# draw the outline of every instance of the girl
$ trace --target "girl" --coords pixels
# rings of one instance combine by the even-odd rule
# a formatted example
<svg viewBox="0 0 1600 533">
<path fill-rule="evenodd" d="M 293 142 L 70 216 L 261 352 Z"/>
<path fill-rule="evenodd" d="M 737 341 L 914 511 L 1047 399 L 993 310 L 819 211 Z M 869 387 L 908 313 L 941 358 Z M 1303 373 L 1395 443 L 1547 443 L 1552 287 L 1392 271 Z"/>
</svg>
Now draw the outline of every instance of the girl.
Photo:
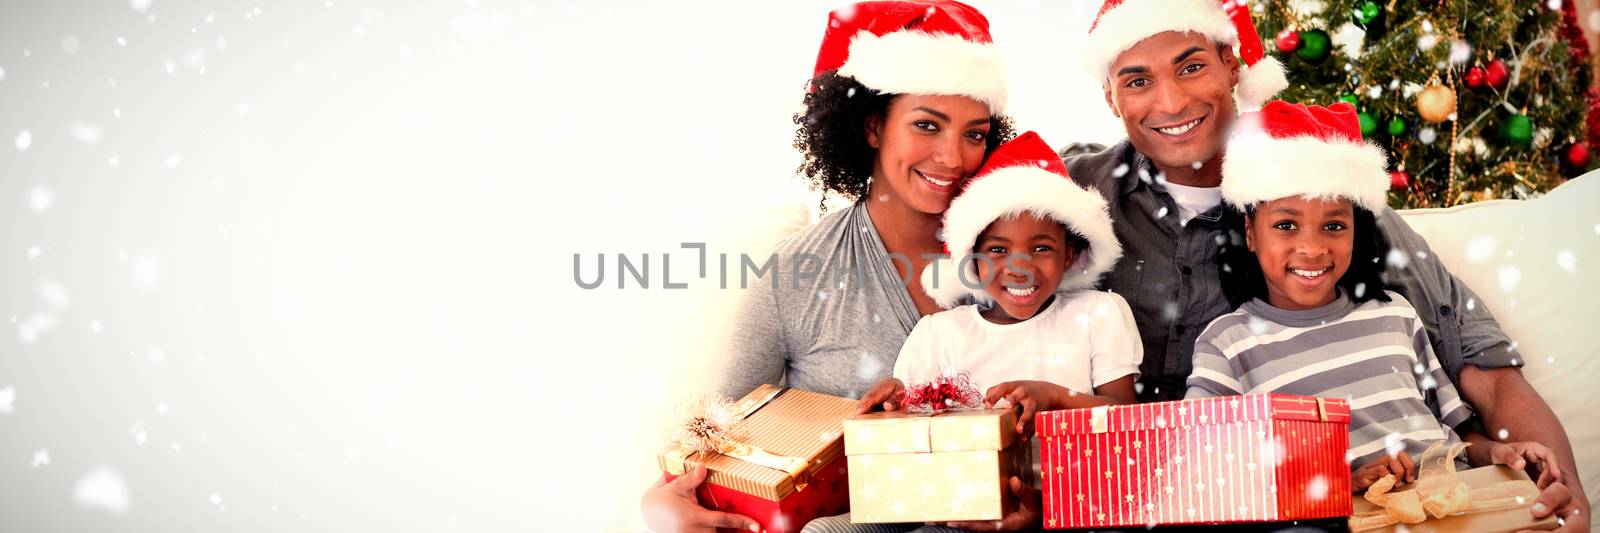
<svg viewBox="0 0 1600 533">
<path fill-rule="evenodd" d="M 1381 259 L 1388 250 L 1376 234 L 1373 211 L 1384 206 L 1388 184 L 1384 153 L 1362 140 L 1354 107 L 1343 102 L 1327 108 L 1273 101 L 1257 113 L 1243 115 L 1223 161 L 1222 195 L 1231 210 L 1232 243 L 1220 256 L 1224 290 L 1239 309 L 1214 320 L 1198 338 L 1186 397 L 1272 392 L 1349 399 L 1352 411 L 1349 445 L 1355 490 L 1361 490 L 1389 474 L 1406 483 L 1416 478 L 1414 458 L 1434 443 L 1472 442 L 1467 454 L 1472 465 L 1537 463 L 1546 474 L 1554 473 L 1552 451 L 1534 442 L 1497 443 L 1461 424 L 1472 416 L 1436 358 L 1417 313 L 1400 294 L 1384 290 Z"/>
<path fill-rule="evenodd" d="M 1091 289 L 1121 254 L 1103 197 L 1073 184 L 1057 154 L 1031 131 L 999 147 L 945 213 L 947 244 L 955 256 L 938 262 L 922 276 L 922 286 L 942 306 L 955 308 L 923 318 L 911 333 L 897 359 L 893 377 L 883 380 L 862 398 L 862 411 L 881 405 L 886 410 L 898 409 L 894 399 L 907 382 L 923 382 L 956 372 L 967 372 L 978 385 L 991 384 L 984 401 L 991 406 L 1002 398 L 1022 408 L 1016 432 L 1030 436 L 1036 411 L 1133 403 L 1142 347 L 1131 312 L 1121 296 Z M 1010 489 L 1023 501 L 1017 512 L 1000 520 L 1000 529 L 1040 528 L 1037 495 L 1014 476 Z M 995 523 L 951 523 L 954 527 L 992 529 Z M 955 307 L 968 297 L 980 303 Z"/>
</svg>

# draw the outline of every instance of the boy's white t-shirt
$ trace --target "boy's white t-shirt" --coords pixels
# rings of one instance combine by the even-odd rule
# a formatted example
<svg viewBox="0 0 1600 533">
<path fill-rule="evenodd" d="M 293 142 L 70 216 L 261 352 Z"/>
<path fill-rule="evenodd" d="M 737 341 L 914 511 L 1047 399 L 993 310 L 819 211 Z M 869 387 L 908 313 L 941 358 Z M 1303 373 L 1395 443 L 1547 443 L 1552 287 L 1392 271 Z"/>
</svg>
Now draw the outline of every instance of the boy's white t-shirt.
<svg viewBox="0 0 1600 533">
<path fill-rule="evenodd" d="M 1177 206 L 1180 224 L 1185 224 L 1200 214 L 1221 204 L 1222 194 L 1220 187 L 1195 187 L 1176 184 L 1168 182 L 1164 184 L 1168 193 L 1174 200 Z"/>
<path fill-rule="evenodd" d="M 1121 296 L 1108 292 L 1081 290 L 1055 293 L 1055 301 L 1028 320 L 1013 324 L 994 324 L 979 315 L 979 305 L 965 305 L 921 318 L 905 342 L 896 361 L 893 376 L 909 384 L 930 381 L 946 371 L 966 371 L 981 393 L 1002 382 L 1022 380 L 1044 380 L 1084 394 L 1093 394 L 1094 388 L 1130 374 L 1137 377 L 1142 359 L 1142 345 L 1129 307 Z"/>
</svg>

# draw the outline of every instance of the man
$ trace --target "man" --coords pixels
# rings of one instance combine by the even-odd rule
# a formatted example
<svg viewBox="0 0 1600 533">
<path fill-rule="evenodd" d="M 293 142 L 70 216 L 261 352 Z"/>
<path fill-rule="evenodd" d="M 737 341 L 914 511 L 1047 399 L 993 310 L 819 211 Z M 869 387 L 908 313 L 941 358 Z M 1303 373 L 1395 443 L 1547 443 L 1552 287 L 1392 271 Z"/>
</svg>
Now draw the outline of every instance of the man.
<svg viewBox="0 0 1600 533">
<path fill-rule="evenodd" d="M 1104 81 L 1106 104 L 1123 122 L 1129 138 L 1113 146 L 1076 145 L 1061 151 L 1073 178 L 1096 188 L 1107 198 L 1125 256 L 1101 285 L 1127 298 L 1140 329 L 1145 353 L 1138 390 L 1141 402 L 1182 398 L 1196 336 L 1212 319 L 1231 310 L 1221 288 L 1215 255 L 1228 237 L 1222 233 L 1220 187 L 1224 144 L 1237 113 L 1235 95 L 1243 106 L 1257 107 L 1286 85 L 1279 63 L 1264 55 L 1245 3 L 1228 0 L 1108 0 L 1091 28 L 1085 55 Z M 1590 510 L 1579 483 L 1569 441 L 1556 416 L 1520 374 L 1522 356 L 1466 285 L 1448 273 L 1423 240 L 1390 208 L 1377 213 L 1380 230 L 1396 252 L 1390 255 L 1387 280 L 1414 305 L 1447 372 L 1496 440 L 1532 440 L 1548 445 L 1559 455 L 1559 481 L 1546 485 L 1531 511 L 1538 519 L 1554 513 L 1565 521 L 1562 531 L 1585 530 Z M 1233 54 L 1236 45 L 1245 65 Z"/>
</svg>

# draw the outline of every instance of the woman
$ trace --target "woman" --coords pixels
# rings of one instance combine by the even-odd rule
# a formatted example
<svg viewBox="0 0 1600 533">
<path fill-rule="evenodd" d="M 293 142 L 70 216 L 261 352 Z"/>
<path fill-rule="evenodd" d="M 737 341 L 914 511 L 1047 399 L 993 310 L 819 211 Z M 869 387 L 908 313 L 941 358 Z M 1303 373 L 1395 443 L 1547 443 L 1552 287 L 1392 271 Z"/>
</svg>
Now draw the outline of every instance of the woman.
<svg viewBox="0 0 1600 533">
<path fill-rule="evenodd" d="M 1012 135 L 1010 121 L 1002 115 L 1006 97 L 1004 69 L 987 33 L 987 20 L 974 8 L 948 0 L 863 2 L 831 13 L 803 112 L 794 119 L 799 127 L 794 145 L 805 155 L 799 170 L 815 186 L 854 200 L 852 207 L 829 215 L 778 245 L 771 266 L 748 291 L 736 316 L 728 359 L 715 388 L 736 399 L 766 382 L 841 396 L 856 397 L 891 372 L 902 343 L 921 316 L 943 310 L 913 281 L 943 249 L 938 239 L 940 217 L 967 177 L 979 168 L 986 154 Z M 756 523 L 745 517 L 703 509 L 695 502 L 694 489 L 705 477 L 702 469 L 648 490 L 641 502 L 647 523 L 656 531 L 711 531 L 715 528 L 750 528 Z"/>
</svg>

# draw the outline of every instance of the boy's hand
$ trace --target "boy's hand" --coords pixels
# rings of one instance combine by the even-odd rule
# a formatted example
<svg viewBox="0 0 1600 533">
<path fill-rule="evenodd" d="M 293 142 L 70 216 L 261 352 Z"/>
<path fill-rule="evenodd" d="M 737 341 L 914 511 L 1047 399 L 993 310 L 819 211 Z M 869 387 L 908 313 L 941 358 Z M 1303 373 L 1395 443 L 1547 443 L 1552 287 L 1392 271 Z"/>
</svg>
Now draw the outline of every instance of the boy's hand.
<svg viewBox="0 0 1600 533">
<path fill-rule="evenodd" d="M 1560 469 L 1554 452 L 1544 445 L 1534 442 L 1519 442 L 1495 443 L 1492 447 L 1490 453 L 1493 464 L 1506 465 L 1518 470 L 1524 470 L 1530 461 L 1538 466 L 1539 472 L 1537 486 L 1542 490 L 1551 483 L 1562 481 Z"/>
<path fill-rule="evenodd" d="M 1415 480 L 1416 472 L 1415 464 L 1404 451 L 1400 451 L 1396 455 L 1387 457 L 1380 457 L 1356 469 L 1352 474 L 1353 488 L 1358 491 L 1366 489 L 1379 480 L 1388 475 L 1395 475 L 1397 485 L 1411 482 Z"/>
<path fill-rule="evenodd" d="M 1018 501 L 1017 510 L 996 521 L 972 521 L 947 523 L 948 527 L 977 531 L 1008 531 L 1037 530 L 1042 524 L 1042 496 L 1039 491 L 1022 483 L 1018 477 L 1012 476 L 1009 481 L 1009 488 Z"/>
<path fill-rule="evenodd" d="M 1034 415 L 1039 411 L 1050 409 L 1052 404 L 1049 397 L 1058 386 L 1044 381 L 1012 381 L 993 386 L 987 391 L 984 401 L 986 407 L 991 407 L 1003 398 L 1012 405 L 1022 408 L 1015 431 L 1026 439 L 1033 434 Z"/>
<path fill-rule="evenodd" d="M 868 413 L 878 409 L 885 411 L 897 411 L 900 406 L 893 401 L 904 388 L 903 382 L 895 378 L 886 378 L 875 385 L 863 395 L 859 401 L 858 414 Z"/>
</svg>

